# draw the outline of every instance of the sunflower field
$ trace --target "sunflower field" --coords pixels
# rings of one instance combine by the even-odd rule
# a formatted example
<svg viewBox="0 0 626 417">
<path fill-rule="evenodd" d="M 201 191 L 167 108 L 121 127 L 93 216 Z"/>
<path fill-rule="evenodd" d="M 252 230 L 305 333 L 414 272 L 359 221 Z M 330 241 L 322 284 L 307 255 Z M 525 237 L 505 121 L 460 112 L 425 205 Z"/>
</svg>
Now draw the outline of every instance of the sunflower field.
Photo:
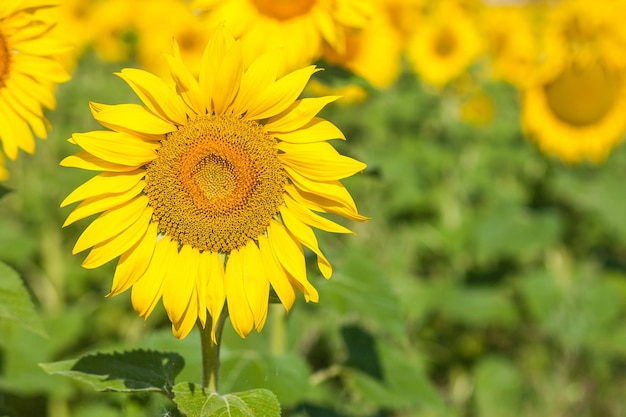
<svg viewBox="0 0 626 417">
<path fill-rule="evenodd" d="M 275 417 L 626 417 L 626 146 L 626 0 L 54 0 L 1 0 L 0 9 L 0 417 Z"/>
</svg>

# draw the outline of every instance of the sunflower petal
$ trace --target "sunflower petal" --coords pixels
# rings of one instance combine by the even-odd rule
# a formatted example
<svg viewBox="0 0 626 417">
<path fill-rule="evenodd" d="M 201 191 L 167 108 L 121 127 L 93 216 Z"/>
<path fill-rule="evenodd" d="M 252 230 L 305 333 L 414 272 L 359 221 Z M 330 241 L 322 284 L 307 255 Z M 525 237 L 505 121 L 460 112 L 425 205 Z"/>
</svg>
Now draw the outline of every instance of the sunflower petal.
<svg viewBox="0 0 626 417">
<path fill-rule="evenodd" d="M 144 234 L 129 250 L 122 254 L 118 262 L 113 279 L 112 287 L 110 292 L 107 297 L 115 296 L 125 291 L 137 282 L 137 281 L 144 273 L 151 262 L 157 241 L 158 223 L 152 222 L 148 227 Z"/>
<path fill-rule="evenodd" d="M 139 166 L 147 163 L 156 158 L 156 150 L 160 145 L 157 143 L 143 140 L 127 133 L 111 131 L 93 131 L 86 133 L 76 133 L 72 135 L 73 141 L 86 151 L 103 160 L 122 165 L 131 166 Z"/>
<path fill-rule="evenodd" d="M 296 298 L 296 292 L 289 280 L 287 274 L 282 266 L 275 256 L 268 240 L 265 236 L 260 236 L 258 240 L 261 256 L 271 285 L 284 307 L 288 312 L 292 307 Z"/>
<path fill-rule="evenodd" d="M 212 321 L 212 338 L 215 343 L 217 343 L 216 336 L 216 325 L 224 306 L 226 298 L 225 285 L 225 279 L 224 264 L 219 254 L 214 252 L 203 252 L 203 255 L 207 254 L 208 262 L 208 272 L 207 304 Z"/>
<path fill-rule="evenodd" d="M 267 316 L 268 308 L 270 283 L 266 274 L 266 270 L 257 245 L 251 239 L 240 251 L 243 267 L 243 279 L 246 295 L 255 323 L 255 327 L 259 332 L 263 327 Z"/>
<path fill-rule="evenodd" d="M 188 245 L 182 245 L 180 252 L 171 256 L 168 265 L 168 269 L 165 275 L 163 286 L 163 304 L 169 318 L 172 323 L 177 323 L 182 320 L 186 309 L 190 302 L 194 290 L 196 278 L 198 271 L 198 264 L 193 261 L 198 261 L 198 257 L 193 255 L 196 249 Z"/>
<path fill-rule="evenodd" d="M 104 241 L 120 233 L 129 227 L 138 220 L 144 209 L 148 204 L 148 196 L 142 195 L 126 203 L 108 210 L 103 213 L 98 217 L 86 228 L 78 239 L 73 249 L 73 254 L 78 253 L 88 248 Z"/>
<path fill-rule="evenodd" d="M 269 119 L 265 126 L 266 131 L 274 133 L 279 132 L 291 132 L 296 130 L 309 123 L 326 105 L 339 99 L 341 96 L 326 96 L 317 98 L 304 98 L 296 101 L 279 114 Z"/>
<path fill-rule="evenodd" d="M 132 247 L 136 243 L 140 240 L 145 233 L 149 225 L 153 210 L 151 207 L 147 206 L 136 221 L 117 235 L 101 243 L 94 246 L 82 264 L 85 269 L 93 269 L 98 267 L 121 255 Z"/>
<path fill-rule="evenodd" d="M 270 132 L 270 134 L 280 140 L 292 144 L 304 144 L 316 142 L 320 142 L 332 139 L 340 139 L 345 140 L 344 134 L 333 124 L 327 120 L 315 117 L 310 122 L 298 129 L 290 132 L 278 132 L 274 133 Z"/>
<path fill-rule="evenodd" d="M 157 135 L 169 133 L 176 130 L 176 126 L 151 112 L 146 107 L 136 104 L 118 104 L 101 108 L 101 110 L 94 114 L 94 118 L 103 125 L 118 131 L 133 133 L 137 132 Z"/>
<path fill-rule="evenodd" d="M 289 194 L 285 194 L 284 198 L 286 205 L 294 216 L 303 223 L 321 230 L 336 233 L 354 234 L 355 233 L 339 224 L 316 214 L 304 205 L 298 202 Z"/>
<path fill-rule="evenodd" d="M 317 302 L 319 297 L 317 291 L 309 282 L 306 275 L 306 267 L 303 249 L 300 244 L 293 239 L 288 233 L 283 225 L 273 220 L 272 220 L 268 228 L 268 238 L 272 251 L 281 264 L 290 275 L 302 288 L 306 300 Z"/>
<path fill-rule="evenodd" d="M 296 145 L 294 144 L 280 143 L 277 148 L 285 152 L 278 155 L 286 170 L 290 174 L 294 171 L 313 180 L 326 182 L 346 178 L 364 170 L 366 166 L 365 164 L 352 158 L 340 154 L 329 144 L 325 142 L 301 144 Z"/>
<path fill-rule="evenodd" d="M 231 251 L 226 265 L 225 278 L 226 283 L 225 288 L 229 314 L 230 319 L 234 329 L 244 339 L 250 332 L 254 326 L 254 318 L 246 297 L 242 256 L 238 250 Z"/>
</svg>

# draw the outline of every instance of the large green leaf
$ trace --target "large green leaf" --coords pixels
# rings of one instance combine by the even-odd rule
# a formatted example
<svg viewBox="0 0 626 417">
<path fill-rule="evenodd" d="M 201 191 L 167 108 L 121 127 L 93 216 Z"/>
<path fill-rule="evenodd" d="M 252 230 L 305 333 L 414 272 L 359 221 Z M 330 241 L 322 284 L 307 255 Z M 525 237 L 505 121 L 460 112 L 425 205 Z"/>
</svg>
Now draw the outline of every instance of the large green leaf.
<svg viewBox="0 0 626 417">
<path fill-rule="evenodd" d="M 0 261 L 0 318 L 10 319 L 17 322 L 27 329 L 35 333 L 45 337 L 47 336 L 42 324 L 41 320 L 30 297 L 30 296 L 17 272 L 5 264 Z"/>
<path fill-rule="evenodd" d="M 182 412 L 188 417 L 277 417 L 281 415 L 280 406 L 275 395 L 270 390 L 260 389 L 223 395 L 210 391 L 191 383 L 178 383 L 174 388 L 174 401 Z"/>
<path fill-rule="evenodd" d="M 108 354 L 100 353 L 84 356 L 77 359 L 39 365 L 48 373 L 66 376 L 86 383 L 99 391 L 116 391 L 120 392 L 149 391 L 160 392 L 170 397 L 175 378 L 184 366 L 184 360 L 177 353 L 166 353 L 154 351 L 135 350 L 127 352 Z"/>
</svg>

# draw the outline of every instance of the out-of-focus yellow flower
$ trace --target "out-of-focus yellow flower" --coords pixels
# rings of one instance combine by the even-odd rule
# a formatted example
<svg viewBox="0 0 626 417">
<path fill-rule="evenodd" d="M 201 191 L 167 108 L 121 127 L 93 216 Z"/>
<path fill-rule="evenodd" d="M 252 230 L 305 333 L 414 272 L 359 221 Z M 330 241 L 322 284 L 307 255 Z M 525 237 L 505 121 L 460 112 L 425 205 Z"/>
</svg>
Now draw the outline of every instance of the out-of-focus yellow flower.
<svg viewBox="0 0 626 417">
<path fill-rule="evenodd" d="M 205 14 L 208 27 L 214 27 L 224 22 L 236 38 L 241 40 L 244 53 L 244 64 L 248 64 L 261 53 L 279 48 L 283 49 L 286 58 L 281 73 L 312 63 L 322 55 L 322 48 L 325 43 L 340 53 L 345 50 L 345 28 L 361 28 L 365 26 L 371 14 L 371 5 L 369 0 L 196 0 L 192 3 Z"/>
<path fill-rule="evenodd" d="M 482 40 L 478 33 L 474 16 L 453 0 L 440 0 L 423 18 L 420 24 L 411 35 L 408 41 L 406 54 L 411 66 L 417 75 L 425 82 L 438 87 L 442 87 L 463 73 L 478 56 L 482 50 Z"/>
<path fill-rule="evenodd" d="M 5 166 L 5 161 L 3 156 L 0 152 L 0 181 L 5 181 L 9 176 L 9 175 L 8 171 Z"/>
<path fill-rule="evenodd" d="M 97 3 L 94 7 L 94 16 L 93 23 L 95 34 L 92 43 L 94 49 L 103 60 L 111 62 L 120 62 L 129 59 L 132 49 L 132 45 L 129 39 L 134 33 L 135 20 L 142 16 L 145 6 L 149 5 L 149 0 L 104 0 Z M 160 25 L 160 23 L 152 22 L 156 25 Z"/>
<path fill-rule="evenodd" d="M 626 48 L 623 25 L 624 2 L 604 1 L 592 4 L 575 0 L 561 2 L 547 17 L 543 39 L 553 45 L 554 54 L 545 54 L 547 63 L 541 78 L 525 89 L 523 95 L 522 121 L 527 134 L 537 142 L 542 151 L 551 155 L 555 155 L 568 162 L 574 163 L 586 160 L 597 162 L 603 161 L 612 149 L 623 140 L 626 128 L 626 59 L 623 53 Z"/>
<path fill-rule="evenodd" d="M 59 7 L 54 9 L 54 13 L 58 23 L 53 31 L 66 42 L 73 46 L 72 51 L 74 55 L 70 59 L 75 60 L 93 40 L 96 35 L 97 23 L 95 20 L 94 7 L 97 3 L 92 0 L 64 0 L 59 3 Z"/>
<path fill-rule="evenodd" d="M 534 23 L 539 13 L 538 8 L 528 5 L 506 5 L 485 8 L 482 19 L 486 43 L 486 48 L 491 59 L 492 75 L 495 79 L 503 80 L 521 88 L 532 83 L 534 78 L 538 76 L 538 68 L 540 64 L 541 55 Z"/>
<path fill-rule="evenodd" d="M 181 55 L 187 66 L 196 76 L 199 71 L 201 57 L 210 33 L 206 26 L 190 8 L 189 3 L 178 0 L 153 0 L 146 2 L 142 11 L 137 17 L 137 28 L 138 34 L 137 57 L 142 67 L 149 71 L 158 75 L 165 75 L 169 71 L 165 62 L 162 58 L 162 52 L 169 50 L 173 39 L 178 43 Z M 160 22 L 156 26 L 154 22 Z"/>
<path fill-rule="evenodd" d="M 47 122 L 43 115 L 42 107 L 53 109 L 56 104 L 53 89 L 56 83 L 67 81 L 69 76 L 58 60 L 58 55 L 67 51 L 69 46 L 49 33 L 56 22 L 49 19 L 50 14 L 39 14 L 39 10 L 52 6 L 56 2 L 47 0 L 32 0 L 25 2 L 17 0 L 5 0 L 0 3 L 0 140 L 4 152 L 12 161 L 17 158 L 20 149 L 30 153 L 35 152 L 35 143 L 33 133 L 44 140 L 47 136 Z"/>
<path fill-rule="evenodd" d="M 84 150 L 63 160 L 61 165 L 102 172 L 73 191 L 61 205 L 82 201 L 68 217 L 65 225 L 103 211 L 80 236 L 72 252 L 76 253 L 92 248 L 82 266 L 94 269 L 119 256 L 110 296 L 132 288 L 132 303 L 138 314 L 147 319 L 161 298 L 176 337 L 184 338 L 197 322 L 217 322 L 226 302 L 231 323 L 242 338 L 254 329 L 261 330 L 266 320 L 271 287 L 288 311 L 300 290 L 308 301 L 318 301 L 318 293 L 307 277 L 303 245 L 315 252 L 322 275 L 329 279 L 333 269 L 321 251 L 312 228 L 338 233 L 351 233 L 348 229 L 317 213 L 333 213 L 359 222 L 364 220 L 340 180 L 363 170 L 365 164 L 340 154 L 326 141 L 345 136 L 332 123 L 316 116 L 321 109 L 338 97 L 298 98 L 316 68 L 310 65 L 277 79 L 280 63 L 275 53 L 264 54 L 245 66 L 240 43 L 219 27 L 209 41 L 202 58 L 198 80 L 187 70 L 176 47 L 173 56 L 167 56 L 174 86 L 143 70 L 125 69 L 119 74 L 133 89 L 144 104 L 90 105 L 95 119 L 109 129 L 73 135 L 71 141 Z"/>
<path fill-rule="evenodd" d="M 348 105 L 363 102 L 368 96 L 367 91 L 362 86 L 354 84 L 350 84 L 343 86 L 330 86 L 317 80 L 311 80 L 307 86 L 306 91 L 311 94 L 317 96 L 325 95 L 338 96 L 337 104 Z"/>
<path fill-rule="evenodd" d="M 400 33 L 393 27 L 391 19 L 381 4 L 376 3 L 370 22 L 364 27 L 360 29 L 346 29 L 345 37 L 346 45 L 342 53 L 328 45 L 324 49 L 324 59 L 329 63 L 341 66 L 362 77 L 377 88 L 385 88 L 392 84 L 398 77 L 401 71 L 401 55 L 402 49 Z"/>
</svg>

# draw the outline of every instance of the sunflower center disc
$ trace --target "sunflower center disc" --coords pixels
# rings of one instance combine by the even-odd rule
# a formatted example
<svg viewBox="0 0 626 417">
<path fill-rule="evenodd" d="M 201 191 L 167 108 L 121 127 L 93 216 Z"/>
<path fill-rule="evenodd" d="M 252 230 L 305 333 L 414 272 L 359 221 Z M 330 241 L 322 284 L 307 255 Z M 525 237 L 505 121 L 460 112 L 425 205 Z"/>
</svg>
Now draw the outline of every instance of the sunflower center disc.
<svg viewBox="0 0 626 417">
<path fill-rule="evenodd" d="M 435 53 L 439 56 L 444 57 L 451 55 L 455 49 L 457 44 L 455 36 L 450 29 L 446 28 L 440 31 L 437 35 L 434 44 L 434 49 Z"/>
<path fill-rule="evenodd" d="M 0 32 L 0 88 L 4 86 L 6 78 L 9 72 L 10 59 L 11 57 L 8 45 L 4 35 Z"/>
<path fill-rule="evenodd" d="M 261 13 L 279 20 L 287 20 L 307 13 L 311 9 L 315 2 L 315 0 L 252 0 L 256 7 Z"/>
<path fill-rule="evenodd" d="M 198 116 L 198 117 L 176 131 L 166 135 L 158 152 L 158 157 L 147 166 L 145 191 L 154 210 L 153 219 L 158 221 L 161 231 L 183 243 L 201 250 L 226 253 L 244 246 L 249 240 L 258 238 L 265 232 L 283 200 L 283 188 L 286 178 L 275 147 L 275 139 L 265 133 L 261 125 L 255 122 L 243 120 L 235 116 Z"/>
<path fill-rule="evenodd" d="M 564 122 L 576 126 L 583 126 L 596 123 L 603 119 L 612 109 L 616 101 L 618 90 L 620 86 L 619 79 L 596 64 L 585 68 L 571 68 L 563 72 L 554 80 L 544 87 L 548 104 L 554 115 Z"/>
</svg>

